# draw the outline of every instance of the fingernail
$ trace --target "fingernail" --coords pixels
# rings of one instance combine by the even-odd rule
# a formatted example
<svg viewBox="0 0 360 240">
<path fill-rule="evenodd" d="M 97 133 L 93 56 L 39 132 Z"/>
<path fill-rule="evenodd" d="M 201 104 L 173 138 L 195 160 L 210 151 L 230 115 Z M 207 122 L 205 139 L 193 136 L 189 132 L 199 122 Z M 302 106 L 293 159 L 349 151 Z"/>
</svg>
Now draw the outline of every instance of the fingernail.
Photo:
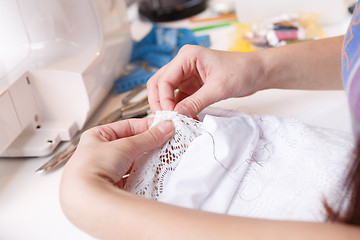
<svg viewBox="0 0 360 240">
<path fill-rule="evenodd" d="M 187 108 L 183 107 L 181 107 L 177 112 L 182 115 L 184 115 L 188 117 L 191 117 L 190 113 Z"/>
<path fill-rule="evenodd" d="M 162 133 L 167 134 L 171 132 L 173 130 L 174 126 L 172 121 L 171 120 L 167 120 L 165 121 L 164 121 L 158 124 L 157 127 Z"/>
</svg>

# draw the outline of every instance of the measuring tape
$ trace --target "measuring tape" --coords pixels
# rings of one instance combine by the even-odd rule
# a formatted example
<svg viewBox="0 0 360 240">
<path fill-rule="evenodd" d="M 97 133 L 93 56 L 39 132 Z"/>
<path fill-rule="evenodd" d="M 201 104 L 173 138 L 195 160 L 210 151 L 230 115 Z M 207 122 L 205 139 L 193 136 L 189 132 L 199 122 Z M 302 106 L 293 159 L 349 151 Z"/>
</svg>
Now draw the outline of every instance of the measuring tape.
<svg viewBox="0 0 360 240">
<path fill-rule="evenodd" d="M 195 36 L 190 29 L 182 28 L 168 28 L 156 25 L 155 24 L 150 33 L 138 42 L 134 42 L 130 62 L 141 61 L 146 63 L 154 68 L 158 69 L 170 62 L 181 47 L 187 44 L 198 45 L 206 47 L 210 47 L 210 39 L 208 35 L 200 36 Z M 115 81 L 115 85 L 118 92 L 120 93 L 131 90 L 133 88 L 139 85 L 145 84 L 148 80 L 155 72 L 150 72 L 141 67 L 140 67 L 129 74 L 121 77 Z"/>
<path fill-rule="evenodd" d="M 148 80 L 155 72 L 148 72 L 143 68 L 141 67 L 136 69 L 129 74 L 121 77 L 115 81 L 115 86 L 118 93 L 122 93 L 130 90 L 137 86 L 144 84 L 146 84 Z"/>
</svg>

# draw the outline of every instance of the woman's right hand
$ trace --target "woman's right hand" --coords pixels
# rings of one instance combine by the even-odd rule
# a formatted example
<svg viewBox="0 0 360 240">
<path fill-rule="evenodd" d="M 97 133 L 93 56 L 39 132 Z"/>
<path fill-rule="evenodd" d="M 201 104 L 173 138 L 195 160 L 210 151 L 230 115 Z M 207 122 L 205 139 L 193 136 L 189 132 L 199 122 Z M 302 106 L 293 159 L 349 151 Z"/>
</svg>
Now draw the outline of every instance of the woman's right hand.
<svg viewBox="0 0 360 240">
<path fill-rule="evenodd" d="M 270 88 L 287 89 L 309 89 L 313 90 L 320 89 L 325 90 L 342 89 L 341 70 L 341 60 L 342 44 L 344 40 L 343 35 L 314 41 L 307 41 L 300 43 L 248 53 L 244 52 L 232 52 L 218 51 L 196 46 L 187 45 L 183 47 L 172 61 L 158 71 L 147 83 L 150 107 L 154 113 L 159 110 L 174 110 L 184 115 L 194 117 L 206 107 L 216 102 L 232 97 L 240 97 L 249 95 L 257 91 Z M 178 92 L 176 98 L 174 92 L 178 88 Z"/>
<path fill-rule="evenodd" d="M 147 85 L 150 105 L 151 109 L 154 113 L 159 110 L 173 110 L 188 116 L 194 117 L 206 107 L 218 101 L 233 97 L 247 96 L 259 90 L 259 85 L 257 80 L 258 68 L 258 61 L 255 54 L 229 52 L 213 50 L 197 46 L 187 45 L 180 49 L 177 55 L 172 61 L 162 68 L 149 80 Z M 178 89 L 176 96 L 173 92 Z"/>
</svg>

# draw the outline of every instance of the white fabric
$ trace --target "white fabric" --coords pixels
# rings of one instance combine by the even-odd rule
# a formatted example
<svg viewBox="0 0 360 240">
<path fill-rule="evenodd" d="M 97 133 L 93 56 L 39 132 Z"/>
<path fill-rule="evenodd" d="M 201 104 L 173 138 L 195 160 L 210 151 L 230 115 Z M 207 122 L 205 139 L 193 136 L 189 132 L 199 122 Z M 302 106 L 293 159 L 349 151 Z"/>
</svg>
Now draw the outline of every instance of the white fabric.
<svg viewBox="0 0 360 240">
<path fill-rule="evenodd" d="M 175 133 L 164 146 L 149 153 L 145 153 L 141 158 L 136 160 L 129 177 L 124 187 L 125 190 L 132 192 L 147 198 L 158 199 L 161 194 L 168 179 L 177 166 L 183 154 L 194 139 L 201 134 L 201 127 L 202 123 L 170 111 L 162 111 L 157 114 L 152 125 L 153 126 L 164 120 L 173 120 L 175 128 Z"/>
<path fill-rule="evenodd" d="M 344 176 L 353 146 L 353 138 L 349 135 L 341 132 L 306 125 L 294 119 L 283 119 L 271 116 L 251 116 L 236 112 L 222 111 L 219 115 L 217 110 L 210 115 L 206 115 L 202 123 L 180 116 L 173 112 L 160 112 L 155 115 L 155 123 L 165 119 L 173 119 L 176 130 L 173 140 L 183 141 L 191 139 L 177 156 L 175 163 L 169 167 L 163 166 L 161 174 L 156 174 L 157 166 L 161 166 L 161 155 L 172 146 L 182 146 L 171 140 L 163 148 L 146 155 L 137 161 L 129 178 L 126 187 L 129 191 L 164 202 L 180 206 L 233 215 L 284 220 L 324 221 L 325 215 L 322 203 L 324 199 L 332 200 L 341 187 L 341 180 Z M 162 191 L 157 191 L 160 186 Z"/>
</svg>

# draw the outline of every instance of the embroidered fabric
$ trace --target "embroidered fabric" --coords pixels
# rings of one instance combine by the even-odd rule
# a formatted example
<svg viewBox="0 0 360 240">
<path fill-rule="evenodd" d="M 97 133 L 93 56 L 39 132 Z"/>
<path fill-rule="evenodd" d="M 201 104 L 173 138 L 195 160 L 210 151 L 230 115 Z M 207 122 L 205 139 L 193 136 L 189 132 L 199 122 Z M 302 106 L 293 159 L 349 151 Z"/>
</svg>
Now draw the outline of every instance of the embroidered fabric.
<svg viewBox="0 0 360 240">
<path fill-rule="evenodd" d="M 160 196 L 171 172 L 175 170 L 182 157 L 193 140 L 202 133 L 202 123 L 191 118 L 181 115 L 176 112 L 163 110 L 156 113 L 151 127 L 165 120 L 169 120 L 173 121 L 175 129 L 174 136 L 170 138 L 168 142 L 160 148 L 149 153 L 145 153 L 141 158 L 136 160 L 133 166 L 132 170 L 126 183 L 124 189 L 141 196 L 157 200 Z"/>
<path fill-rule="evenodd" d="M 248 170 L 237 190 L 227 214 L 256 218 L 264 218 L 282 220 L 311 221 L 321 222 L 326 221 L 326 212 L 322 202 L 326 199 L 331 204 L 335 202 L 342 191 L 344 179 L 347 175 L 354 145 L 353 137 L 349 134 L 343 132 L 325 128 L 307 125 L 295 119 L 284 119 L 271 116 L 254 116 L 254 120 L 259 123 L 259 127 L 263 129 L 264 135 L 272 147 L 273 152 L 259 164 L 253 164 Z"/>
<path fill-rule="evenodd" d="M 144 155 L 136 161 L 124 189 L 144 197 L 184 207 L 232 215 L 283 220 L 325 221 L 324 200 L 332 201 L 341 188 L 341 184 L 353 149 L 353 139 L 351 135 L 334 130 L 310 126 L 293 119 L 259 115 L 253 116 L 231 111 L 215 110 L 209 111 L 201 123 L 173 112 L 160 112 L 155 115 L 154 124 L 166 119 L 175 122 L 175 134 L 164 146 Z"/>
</svg>

